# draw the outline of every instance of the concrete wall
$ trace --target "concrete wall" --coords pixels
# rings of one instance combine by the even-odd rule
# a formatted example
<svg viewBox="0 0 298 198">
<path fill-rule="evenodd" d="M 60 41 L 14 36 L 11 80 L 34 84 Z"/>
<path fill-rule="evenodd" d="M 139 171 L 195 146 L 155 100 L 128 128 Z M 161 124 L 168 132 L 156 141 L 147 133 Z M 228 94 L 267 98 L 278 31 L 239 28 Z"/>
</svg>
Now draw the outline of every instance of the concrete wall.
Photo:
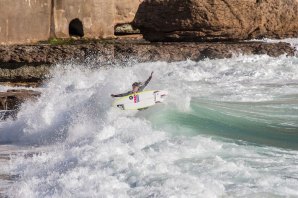
<svg viewBox="0 0 298 198">
<path fill-rule="evenodd" d="M 116 24 L 120 24 L 131 23 L 132 22 L 139 7 L 139 6 L 143 0 L 115 0 L 115 26 Z"/>
<path fill-rule="evenodd" d="M 85 35 L 84 37 L 91 38 L 108 38 L 114 36 L 114 0 L 54 0 L 54 11 L 55 33 L 56 37 L 60 38 L 64 38 L 69 37 L 69 24 L 73 19 L 77 18 L 82 21 Z"/>
<path fill-rule="evenodd" d="M 50 24 L 51 0 L 0 0 L 0 44 L 7 44 L 26 43 L 35 42 L 41 40 L 48 40 L 50 33 Z"/>
<path fill-rule="evenodd" d="M 84 30 L 84 37 L 91 38 L 110 38 L 114 37 L 114 26 L 117 24 L 131 23 L 135 16 L 137 10 L 140 4 L 144 0 L 0 0 L 0 44 L 21 44 L 34 42 L 49 39 L 50 37 L 65 38 L 69 38 L 69 25 L 72 20 L 77 18 L 82 22 Z"/>
</svg>

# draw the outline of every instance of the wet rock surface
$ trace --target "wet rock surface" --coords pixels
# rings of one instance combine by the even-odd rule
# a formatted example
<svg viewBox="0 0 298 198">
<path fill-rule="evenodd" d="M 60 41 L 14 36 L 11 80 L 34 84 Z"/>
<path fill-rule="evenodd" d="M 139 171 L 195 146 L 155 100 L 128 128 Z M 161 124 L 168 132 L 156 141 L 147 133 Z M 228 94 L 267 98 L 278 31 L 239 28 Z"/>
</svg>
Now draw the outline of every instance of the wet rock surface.
<svg viewBox="0 0 298 198">
<path fill-rule="evenodd" d="M 20 89 L 22 90 L 9 90 L 5 92 L 0 92 L 0 120 L 4 120 L 8 118 L 9 117 L 15 118 L 17 114 L 19 108 L 22 103 L 27 100 L 33 100 L 40 96 L 40 92 L 35 91 L 31 90 L 25 90 Z"/>
<path fill-rule="evenodd" d="M 90 64 L 99 67 L 106 65 L 112 65 L 125 62 L 132 60 L 140 62 L 161 61 L 165 61 L 169 62 L 176 61 L 181 61 L 189 59 L 198 61 L 207 58 L 228 58 L 235 54 L 267 54 L 270 56 L 279 56 L 285 54 L 293 57 L 296 50 L 286 43 L 237 42 L 233 43 L 156 43 L 136 42 L 134 43 L 96 43 L 68 45 L 32 45 L 10 46 L 0 46 L 0 83 L 39 83 L 49 75 L 52 65 L 68 62 L 80 62 Z"/>
</svg>

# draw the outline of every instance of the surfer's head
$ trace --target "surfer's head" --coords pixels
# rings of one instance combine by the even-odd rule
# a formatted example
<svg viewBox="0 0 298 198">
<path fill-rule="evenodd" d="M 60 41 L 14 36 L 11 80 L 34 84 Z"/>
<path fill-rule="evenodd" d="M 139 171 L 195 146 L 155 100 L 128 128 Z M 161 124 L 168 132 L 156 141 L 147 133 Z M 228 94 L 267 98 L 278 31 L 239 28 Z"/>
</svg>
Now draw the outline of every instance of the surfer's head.
<svg viewBox="0 0 298 198">
<path fill-rule="evenodd" d="M 137 92 L 140 86 L 141 86 L 141 82 L 134 82 L 132 85 L 132 92 Z"/>
<path fill-rule="evenodd" d="M 134 82 L 132 85 L 132 87 L 137 87 L 135 86 L 140 87 L 141 83 L 142 82 Z"/>
</svg>

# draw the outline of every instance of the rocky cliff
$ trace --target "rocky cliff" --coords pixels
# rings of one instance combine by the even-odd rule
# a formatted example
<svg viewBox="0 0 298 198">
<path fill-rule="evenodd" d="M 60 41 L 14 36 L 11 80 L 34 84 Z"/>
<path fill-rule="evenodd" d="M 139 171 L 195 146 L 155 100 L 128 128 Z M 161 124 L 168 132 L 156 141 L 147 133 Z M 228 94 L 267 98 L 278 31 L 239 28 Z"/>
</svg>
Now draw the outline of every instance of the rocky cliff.
<svg viewBox="0 0 298 198">
<path fill-rule="evenodd" d="M 232 40 L 240 40 L 266 37 L 271 38 L 298 37 L 298 0 L 205 0 L 145 0 L 139 7 L 134 22 L 134 26 L 140 29 L 146 39 L 153 41 L 187 41 Z"/>
</svg>

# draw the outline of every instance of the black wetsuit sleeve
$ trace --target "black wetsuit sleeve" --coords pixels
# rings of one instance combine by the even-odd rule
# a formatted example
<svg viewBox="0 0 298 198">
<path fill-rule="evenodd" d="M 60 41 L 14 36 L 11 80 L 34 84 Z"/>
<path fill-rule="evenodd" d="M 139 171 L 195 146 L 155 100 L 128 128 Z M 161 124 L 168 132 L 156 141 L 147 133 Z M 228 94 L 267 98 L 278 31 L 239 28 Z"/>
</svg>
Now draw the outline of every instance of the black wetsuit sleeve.
<svg viewBox="0 0 298 198">
<path fill-rule="evenodd" d="M 130 92 L 129 90 L 128 92 L 120 94 L 114 95 L 112 96 L 115 97 L 122 97 L 132 94 L 131 90 Z"/>
<path fill-rule="evenodd" d="M 148 84 L 152 78 L 152 76 L 151 76 L 140 86 L 139 91 L 143 91 L 143 90 Z"/>
</svg>

